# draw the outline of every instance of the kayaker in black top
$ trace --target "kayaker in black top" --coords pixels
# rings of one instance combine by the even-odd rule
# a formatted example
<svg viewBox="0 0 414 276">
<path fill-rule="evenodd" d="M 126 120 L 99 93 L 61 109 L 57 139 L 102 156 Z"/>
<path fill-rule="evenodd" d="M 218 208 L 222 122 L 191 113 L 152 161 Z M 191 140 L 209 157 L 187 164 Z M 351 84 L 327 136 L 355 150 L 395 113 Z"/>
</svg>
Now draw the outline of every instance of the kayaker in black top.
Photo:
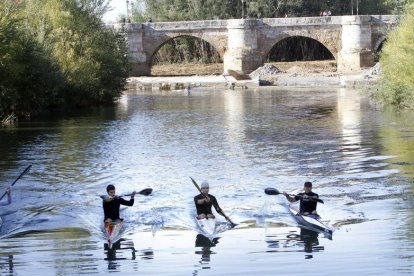
<svg viewBox="0 0 414 276">
<path fill-rule="evenodd" d="M 293 197 L 291 196 L 285 192 L 283 192 L 289 202 L 295 202 L 299 200 L 300 200 L 300 208 L 299 212 L 302 214 L 306 215 L 313 214 L 317 215 L 317 210 L 316 212 L 317 205 L 317 201 L 315 200 L 319 198 L 319 195 L 313 192 L 312 191 L 312 183 L 310 182 L 305 182 L 304 185 L 304 193 L 300 193 L 296 195 Z"/>
<path fill-rule="evenodd" d="M 202 193 L 194 197 L 194 201 L 196 206 L 197 212 L 197 219 L 211 218 L 215 218 L 215 217 L 212 213 L 212 206 L 214 206 L 217 212 L 222 215 L 221 212 L 222 212 L 215 197 L 214 196 L 209 194 L 209 184 L 207 181 L 203 181 L 201 185 L 201 191 Z"/>
<path fill-rule="evenodd" d="M 133 206 L 134 202 L 134 200 L 135 192 L 132 193 L 129 201 L 126 200 L 121 197 L 116 195 L 115 192 L 115 186 L 113 185 L 108 185 L 106 189 L 108 195 L 106 196 L 102 196 L 103 200 L 104 220 L 105 222 L 109 222 L 117 220 L 121 220 L 119 211 L 120 209 L 120 205 L 131 206 Z"/>
</svg>

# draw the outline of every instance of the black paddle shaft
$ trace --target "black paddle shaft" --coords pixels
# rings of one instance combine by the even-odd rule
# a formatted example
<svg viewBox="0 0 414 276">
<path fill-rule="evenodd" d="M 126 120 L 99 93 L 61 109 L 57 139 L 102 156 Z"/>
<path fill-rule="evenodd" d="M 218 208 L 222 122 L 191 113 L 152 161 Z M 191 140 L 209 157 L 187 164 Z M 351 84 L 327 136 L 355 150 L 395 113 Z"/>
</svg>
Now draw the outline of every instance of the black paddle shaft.
<svg viewBox="0 0 414 276">
<path fill-rule="evenodd" d="M 265 188 L 265 193 L 268 195 L 276 195 L 283 194 L 277 190 L 278 189 L 272 188 L 268 187 L 270 188 Z M 312 198 L 312 200 L 317 200 L 315 201 L 322 203 L 323 205 L 324 201 L 318 198 Z M 303 196 L 299 195 L 289 194 L 289 195 L 294 197 L 297 196 L 303 198 Z"/>
<path fill-rule="evenodd" d="M 11 187 L 27 172 L 29 171 L 32 165 L 29 165 L 15 180 L 10 186 Z M 7 189 L 0 198 L 1 201 L 7 193 Z"/>
</svg>

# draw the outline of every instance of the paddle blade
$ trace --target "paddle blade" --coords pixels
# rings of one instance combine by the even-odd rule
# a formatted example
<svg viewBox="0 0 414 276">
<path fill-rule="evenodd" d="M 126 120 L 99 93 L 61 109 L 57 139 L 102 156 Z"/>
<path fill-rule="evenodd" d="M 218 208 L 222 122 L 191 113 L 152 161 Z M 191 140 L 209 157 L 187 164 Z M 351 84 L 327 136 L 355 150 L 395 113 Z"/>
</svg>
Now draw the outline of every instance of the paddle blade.
<svg viewBox="0 0 414 276">
<path fill-rule="evenodd" d="M 100 198 L 105 202 L 110 202 L 113 198 L 107 195 L 100 195 Z"/>
<path fill-rule="evenodd" d="M 270 195 L 277 195 L 281 194 L 277 189 L 268 187 L 269 188 L 267 188 L 263 191 L 265 191 L 265 194 Z"/>
<path fill-rule="evenodd" d="M 152 193 L 153 189 L 151 188 L 148 188 L 144 189 L 138 192 L 138 194 L 140 194 L 146 196 L 150 195 Z"/>
</svg>

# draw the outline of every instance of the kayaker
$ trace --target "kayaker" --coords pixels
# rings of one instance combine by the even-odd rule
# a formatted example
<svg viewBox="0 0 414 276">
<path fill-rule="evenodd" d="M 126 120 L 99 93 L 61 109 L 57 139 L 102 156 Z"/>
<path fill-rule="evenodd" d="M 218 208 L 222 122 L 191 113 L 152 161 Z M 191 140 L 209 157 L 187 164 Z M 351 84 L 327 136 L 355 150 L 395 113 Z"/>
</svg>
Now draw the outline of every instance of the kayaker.
<svg viewBox="0 0 414 276">
<path fill-rule="evenodd" d="M 315 200 L 319 198 L 319 195 L 313 192 L 312 191 L 312 183 L 308 181 L 304 183 L 304 193 L 300 193 L 294 196 L 291 196 L 285 192 L 283 192 L 289 202 L 295 202 L 299 200 L 300 200 L 300 207 L 299 212 L 304 215 L 314 214 L 317 215 L 317 210 L 316 212 L 317 205 L 317 201 Z"/>
<path fill-rule="evenodd" d="M 216 199 L 213 195 L 209 194 L 209 184 L 207 181 L 203 181 L 200 188 L 202 193 L 194 197 L 194 201 L 196 206 L 197 212 L 197 219 L 211 218 L 215 218 L 215 217 L 212 213 L 212 206 L 214 206 L 217 212 L 218 213 L 224 216 L 221 209 L 218 204 L 218 203 Z"/>
<path fill-rule="evenodd" d="M 12 200 L 11 195 L 11 191 L 10 187 L 6 190 L 5 194 L 6 192 L 7 198 L 5 199 L 3 198 L 0 202 L 0 206 L 5 206 L 11 204 Z"/>
<path fill-rule="evenodd" d="M 128 201 L 117 195 L 116 196 L 115 187 L 116 186 L 109 184 L 106 189 L 108 195 L 103 197 L 104 222 L 111 222 L 117 220 L 121 220 L 120 215 L 120 205 L 131 206 L 133 206 L 134 202 L 134 198 L 136 191 L 132 192 L 130 200 Z"/>
</svg>

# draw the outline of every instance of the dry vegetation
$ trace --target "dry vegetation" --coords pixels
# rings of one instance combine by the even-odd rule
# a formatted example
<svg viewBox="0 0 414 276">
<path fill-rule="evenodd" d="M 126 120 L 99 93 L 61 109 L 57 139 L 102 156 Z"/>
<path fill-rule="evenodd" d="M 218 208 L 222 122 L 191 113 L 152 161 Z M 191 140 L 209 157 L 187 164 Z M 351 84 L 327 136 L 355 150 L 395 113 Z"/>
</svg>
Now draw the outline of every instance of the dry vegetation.
<svg viewBox="0 0 414 276">
<path fill-rule="evenodd" d="M 177 64 L 155 65 L 152 68 L 152 76 L 180 76 L 203 75 L 221 75 L 223 72 L 223 63 L 205 64 L 192 63 L 190 64 Z M 289 69 L 294 69 L 296 72 L 301 71 L 309 73 L 319 73 L 336 72 L 336 62 L 331 60 L 326 60 L 322 61 L 309 61 L 287 62 L 275 62 L 269 63 L 278 68 L 282 71 L 289 71 Z"/>
</svg>

